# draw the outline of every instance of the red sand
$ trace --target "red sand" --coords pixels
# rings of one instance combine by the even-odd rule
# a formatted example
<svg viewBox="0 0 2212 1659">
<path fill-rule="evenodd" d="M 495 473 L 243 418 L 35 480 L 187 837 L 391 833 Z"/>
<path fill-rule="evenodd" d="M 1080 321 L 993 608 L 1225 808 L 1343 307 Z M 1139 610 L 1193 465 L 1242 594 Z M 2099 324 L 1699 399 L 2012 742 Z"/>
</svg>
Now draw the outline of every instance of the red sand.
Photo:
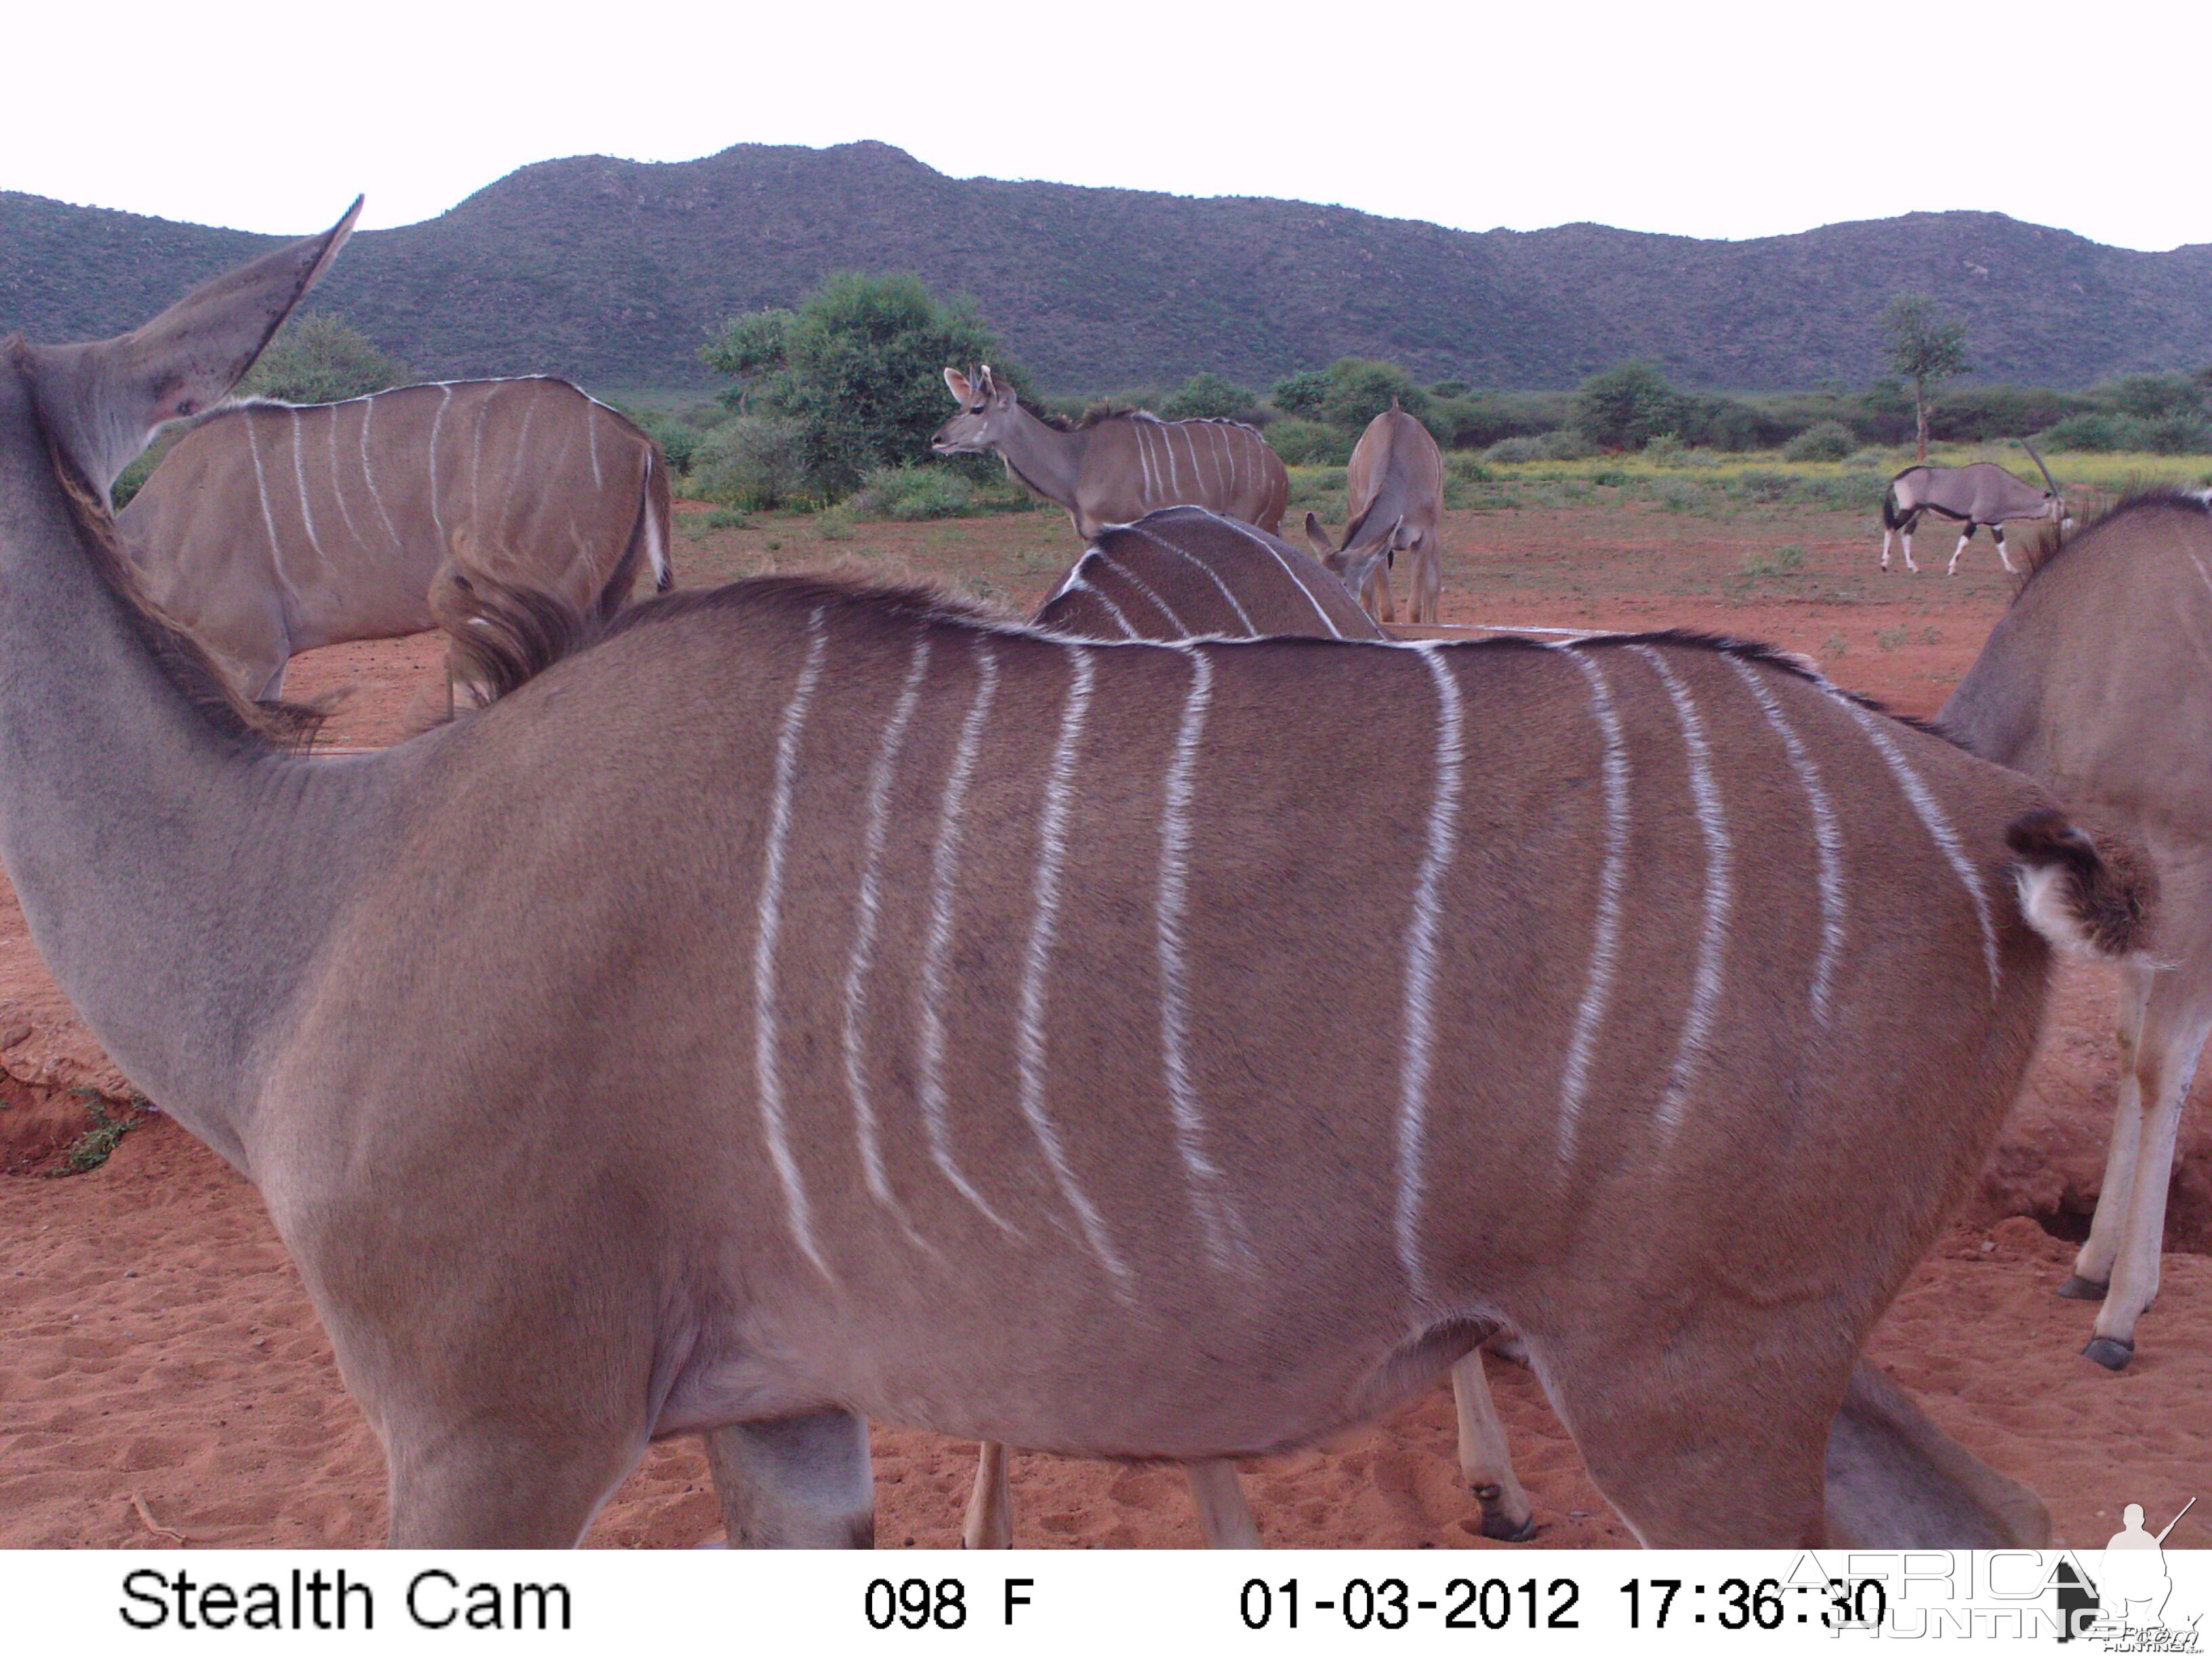
<svg viewBox="0 0 2212 1659">
<path fill-rule="evenodd" d="M 327 1342 L 252 1190 L 172 1123 L 159 1118 L 131 1133 L 105 1167 L 66 1180 L 0 1174 L 0 1546 L 355 1546 L 378 1542 L 385 1528 L 382 1463 L 372 1434 L 339 1384 Z M 2045 1497 L 2067 1542 L 2100 1543 L 2129 1500 L 2164 1514 L 2212 1485 L 2212 1144 L 2197 1113 L 2186 1123 L 2161 1291 L 2130 1371 L 2116 1377 L 2079 1358 L 2091 1310 L 2051 1296 L 2072 1249 L 2030 1216 L 2075 1234 L 2094 1200 L 2113 1091 L 2109 983 L 2078 969 L 2063 980 L 2042 1052 L 1976 1200 L 1918 1271 L 1877 1335 L 1874 1352 L 1951 1434 Z M 1765 509 L 1718 521 L 1642 507 L 1452 515 L 1445 620 L 1632 627 L 1682 625 L 1772 639 L 1820 657 L 1839 680 L 1909 713 L 1930 714 L 1978 648 L 2008 591 L 2000 574 L 1879 578 L 1867 520 Z M 1442 1389 L 1337 1443 L 1250 1464 L 1247 1483 L 1264 1537 L 1276 1546 L 1485 1547 L 1455 1474 L 1449 1396 Z M 864 526 L 830 542 L 801 520 L 678 540 L 686 582 L 837 560 L 899 573 L 951 576 L 1029 608 L 1075 550 L 1064 519 L 1043 514 L 933 526 Z M 77 1087 L 118 1097 L 128 1091 L 39 963 L 11 893 L 0 883 L 0 1169 L 47 1168 L 88 1122 Z M 1178 1471 L 1021 1456 L 1014 1469 L 1018 1542 L 1110 1547 L 1195 1545 L 1199 1537 Z M 1615 1546 L 1629 1541 L 1527 1373 L 1492 1361 L 1493 1385 L 1547 1546 Z M 287 689 L 301 696 L 352 687 L 329 733 L 335 743 L 390 743 L 432 708 L 440 645 L 429 638 L 337 647 L 299 661 Z M 973 1447 L 920 1432 L 877 1431 L 878 1539 L 888 1546 L 955 1544 Z M 605 1508 L 588 1541 L 615 1547 L 690 1546 L 720 1533 L 702 1456 L 687 1440 L 655 1448 Z M 1805 550 L 1802 568 L 1780 578 L 1744 574 L 1746 562 L 1785 543 Z"/>
</svg>

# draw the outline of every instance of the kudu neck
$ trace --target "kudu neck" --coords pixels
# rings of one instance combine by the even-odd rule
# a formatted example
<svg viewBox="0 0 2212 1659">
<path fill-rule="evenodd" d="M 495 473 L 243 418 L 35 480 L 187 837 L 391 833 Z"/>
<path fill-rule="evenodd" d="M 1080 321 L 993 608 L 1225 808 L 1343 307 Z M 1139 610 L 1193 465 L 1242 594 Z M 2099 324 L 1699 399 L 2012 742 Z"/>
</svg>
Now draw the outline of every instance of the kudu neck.
<svg viewBox="0 0 2212 1659">
<path fill-rule="evenodd" d="M 1083 456 L 1090 434 L 1086 429 L 1064 433 L 1047 424 L 1016 404 L 1009 429 L 996 446 L 1004 463 L 1028 487 L 1062 507 L 1073 508 Z"/>
<path fill-rule="evenodd" d="M 43 960 L 94 1034 L 133 1083 L 234 1163 L 243 1164 L 249 1055 L 311 954 L 330 907 L 300 896 L 334 890 L 345 871 L 305 811 L 309 769 L 219 730 L 149 649 L 147 624 L 102 574 L 31 413 L 29 389 L 19 372 L 0 363 L 0 855 Z"/>
</svg>

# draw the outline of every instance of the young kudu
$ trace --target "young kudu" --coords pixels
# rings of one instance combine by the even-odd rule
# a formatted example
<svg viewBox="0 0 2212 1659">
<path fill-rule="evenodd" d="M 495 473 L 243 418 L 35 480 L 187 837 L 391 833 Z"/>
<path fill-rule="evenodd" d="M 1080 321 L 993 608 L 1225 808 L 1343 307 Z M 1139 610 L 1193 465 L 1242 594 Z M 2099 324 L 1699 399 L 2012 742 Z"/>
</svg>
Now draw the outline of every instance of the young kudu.
<svg viewBox="0 0 2212 1659">
<path fill-rule="evenodd" d="M 117 519 L 120 538 L 148 595 L 193 635 L 246 696 L 276 698 L 290 656 L 326 644 L 419 632 L 435 625 L 429 597 L 434 574 L 447 557 L 514 586 L 541 588 L 578 611 L 607 613 L 627 602 L 641 563 L 650 566 L 658 589 L 669 587 L 670 503 L 665 472 L 652 440 L 626 419 L 562 380 L 536 377 L 406 386 L 341 403 L 301 407 L 254 402 L 208 416 L 182 438 Z"/>
<path fill-rule="evenodd" d="M 1266 532 L 1204 507 L 1180 507 L 1153 512 L 1131 525 L 1110 527 L 1094 540 L 1033 620 L 1033 626 L 1066 635 L 1105 641 L 1297 636 L 1380 641 L 1384 636 L 1340 579 L 1310 556 Z"/>
<path fill-rule="evenodd" d="M 1771 653 L 1661 635 L 1574 644 L 1085 643 L 943 613 L 920 601 L 774 578 L 624 611 L 580 649 L 538 628 L 549 666 L 497 702 L 386 751 L 315 763 L 276 752 L 186 639 L 137 599 L 103 502 L 151 428 L 222 397 L 337 249 L 338 228 L 260 258 L 118 340 L 0 353 L 0 851 L 45 960 L 125 1074 L 257 1183 L 389 1460 L 395 1545 L 569 1544 L 654 1436 L 708 1432 L 745 1543 L 860 1542 L 870 1527 L 866 1416 L 1070 1454 L 1212 1462 L 1310 1441 L 1386 1410 L 1509 1322 L 1608 1498 L 1647 1543 L 1797 1545 L 1823 1536 L 1824 1456 L 1864 1337 L 1980 1164 L 2033 1048 L 2053 937 L 2128 949 L 2118 878 L 2032 782 L 1866 709 Z M 562 611 L 526 592 L 510 636 Z"/>
<path fill-rule="evenodd" d="M 1239 422 L 1212 418 L 1166 422 L 1142 410 L 1111 414 L 1069 429 L 1050 424 L 1023 409 L 1012 386 L 998 384 L 987 364 L 971 380 L 952 368 L 944 370 L 945 383 L 962 408 L 934 435 L 931 447 L 939 454 L 996 453 L 1009 472 L 1033 491 L 1066 508 L 1079 536 L 1090 544 L 1111 526 L 1129 523 L 1158 508 L 1177 505 L 1207 507 L 1274 532 L 1289 497 L 1285 466 L 1256 429 Z"/>
<path fill-rule="evenodd" d="M 2160 900 L 2153 946 L 2126 964 L 2118 1016 L 2121 1070 L 2114 1125 L 2094 1222 L 2062 1295 L 2102 1302 L 2087 1355 L 2115 1370 L 2133 1357 L 2136 1323 L 2157 1291 L 2167 1195 L 2179 1121 L 2212 1022 L 2212 517 L 2202 495 L 2161 491 L 2127 501 L 2039 562 L 1938 718 L 1940 727 L 1972 752 L 2036 776 L 2073 806 L 2112 818 L 2142 842 L 2156 874 Z"/>
<path fill-rule="evenodd" d="M 1917 572 L 1910 544 L 1921 515 L 1928 513 L 1966 525 L 1946 572 L 1954 575 L 1957 563 L 1978 527 L 1990 527 L 2005 570 L 2013 571 L 2003 535 L 2006 521 L 2042 519 L 2063 524 L 2065 512 L 2063 495 L 2038 454 L 2023 442 L 2024 447 L 2043 473 L 2048 489 L 2038 489 L 1995 463 L 1976 462 L 1960 468 L 1923 464 L 1904 470 L 1892 479 L 1881 506 L 1885 535 L 1880 568 L 1887 569 L 1893 537 L 1901 532 L 1907 571 Z"/>
<path fill-rule="evenodd" d="M 1347 472 L 1348 516 L 1341 545 L 1333 548 L 1316 514 L 1307 514 L 1305 532 L 1325 563 L 1340 576 L 1377 621 L 1395 621 L 1390 574 L 1398 551 L 1409 555 L 1408 621 L 1418 625 L 1438 622 L 1441 571 L 1438 532 L 1443 513 L 1443 459 L 1433 438 L 1422 423 L 1401 410 L 1394 404 L 1370 422 L 1351 458 Z"/>
</svg>

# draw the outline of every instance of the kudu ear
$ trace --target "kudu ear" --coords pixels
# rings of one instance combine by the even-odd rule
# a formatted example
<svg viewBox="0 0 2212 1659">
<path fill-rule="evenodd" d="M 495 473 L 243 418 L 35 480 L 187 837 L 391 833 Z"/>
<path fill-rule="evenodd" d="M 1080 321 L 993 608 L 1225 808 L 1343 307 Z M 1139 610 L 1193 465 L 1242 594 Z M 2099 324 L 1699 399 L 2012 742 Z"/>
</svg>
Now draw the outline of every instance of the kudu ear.
<svg viewBox="0 0 2212 1659">
<path fill-rule="evenodd" d="M 359 197 L 330 231 L 289 245 L 205 283 L 132 333 L 101 342 L 32 349 L 41 416 L 58 444 L 85 479 L 104 492 L 162 423 L 206 409 L 232 390 L 349 237 L 363 202 Z"/>
<path fill-rule="evenodd" d="M 1305 516 L 1304 529 L 1309 540 L 1318 554 L 1325 559 L 1335 554 L 1339 550 L 1329 541 L 1324 528 L 1316 514 L 1310 511 Z"/>
<path fill-rule="evenodd" d="M 944 381 L 951 395 L 965 408 L 974 399 L 974 389 L 967 377 L 955 368 L 947 367 L 943 372 Z"/>
</svg>

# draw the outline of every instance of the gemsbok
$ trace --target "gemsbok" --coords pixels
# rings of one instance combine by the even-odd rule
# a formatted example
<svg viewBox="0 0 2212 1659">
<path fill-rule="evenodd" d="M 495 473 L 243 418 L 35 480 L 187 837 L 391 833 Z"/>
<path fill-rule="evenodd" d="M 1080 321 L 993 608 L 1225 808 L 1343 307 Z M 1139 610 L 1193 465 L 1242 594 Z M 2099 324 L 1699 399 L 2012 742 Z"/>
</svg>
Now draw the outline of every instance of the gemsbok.
<svg viewBox="0 0 2212 1659">
<path fill-rule="evenodd" d="M 1179 507 L 1156 511 L 1127 526 L 1110 526 L 1094 539 L 1033 620 L 1033 626 L 1064 635 L 1107 641 L 1299 636 L 1379 641 L 1384 635 L 1337 576 L 1303 550 L 1244 522 L 1203 507 Z"/>
<path fill-rule="evenodd" d="M 1927 512 L 1966 526 L 1946 571 L 1954 575 L 1958 562 L 1979 526 L 1990 527 L 2005 571 L 2013 571 L 2004 538 L 2004 525 L 2009 521 L 2042 520 L 2063 524 L 2066 512 L 2062 492 L 2034 449 L 2021 443 L 2044 475 L 2047 489 L 2038 489 L 1994 462 L 1978 462 L 1959 467 L 1923 464 L 1905 469 L 1892 478 L 1882 503 L 1884 537 L 1881 568 L 1888 568 L 1893 537 L 1901 532 L 1907 571 L 1917 573 L 1910 543 L 1921 516 Z"/>
<path fill-rule="evenodd" d="M 433 575 L 449 556 L 514 586 L 540 587 L 577 611 L 606 614 L 627 602 L 641 563 L 662 591 L 671 586 L 668 479 L 653 441 L 629 421 L 562 380 L 535 377 L 410 386 L 331 404 L 298 406 L 252 400 L 201 416 L 116 518 L 121 542 L 145 592 L 201 643 L 234 685 L 252 698 L 276 699 L 291 656 L 323 645 L 416 633 L 436 625 L 428 599 Z"/>
<path fill-rule="evenodd" d="M 1941 729 L 1973 753 L 2035 776 L 2075 808 L 2110 819 L 2142 842 L 2159 890 L 2154 948 L 2131 957 L 2124 969 L 2117 1021 L 2121 1073 L 2112 1131 L 2092 1228 L 2061 1295 L 2101 1302 L 2087 1356 L 2117 1370 L 2133 1357 L 2136 1322 L 2158 1291 L 2166 1209 L 2180 1117 L 2212 1024 L 2212 672 L 2205 647 L 2212 634 L 2212 513 L 2202 495 L 2166 490 L 2136 495 L 2040 558 L 1936 720 Z"/>
<path fill-rule="evenodd" d="M 945 383 L 961 407 L 933 436 L 932 449 L 939 454 L 996 453 L 1009 473 L 1038 495 L 1065 508 L 1079 536 L 1088 544 L 1112 525 L 1129 523 L 1161 507 L 1204 506 L 1274 532 L 1288 500 L 1288 477 L 1284 465 L 1255 428 L 1223 418 L 1164 421 L 1146 411 L 1120 411 L 1073 425 L 1042 419 L 1022 407 L 1012 385 L 1000 385 L 984 364 L 972 380 L 950 367 L 944 371 Z"/>
<path fill-rule="evenodd" d="M 1347 473 L 1347 520 L 1340 544 L 1333 546 L 1316 514 L 1307 514 L 1305 532 L 1325 563 L 1340 575 L 1377 622 L 1395 622 L 1390 574 L 1399 551 L 1409 556 L 1408 621 L 1415 624 L 1434 624 L 1439 620 L 1441 559 L 1437 537 L 1443 513 L 1443 465 L 1441 453 L 1430 432 L 1419 421 L 1401 410 L 1395 398 L 1391 408 L 1378 414 L 1366 427 L 1350 459 Z"/>
<path fill-rule="evenodd" d="M 1824 1537 L 1824 1458 L 1865 1336 L 1981 1164 L 2033 1049 L 2054 939 L 2129 951 L 2127 882 L 2033 782 L 1870 710 L 1764 648 L 1660 635 L 1566 644 L 1087 643 L 941 611 L 918 599 L 769 577 L 580 623 L 533 592 L 461 643 L 540 668 L 498 701 L 389 750 L 319 761 L 291 755 L 132 584 L 106 492 L 154 428 L 224 396 L 336 252 L 357 213 L 212 281 L 130 336 L 0 351 L 0 853 L 46 963 L 126 1077 L 257 1184 L 388 1459 L 395 1546 L 568 1545 L 654 1437 L 709 1434 L 738 1543 L 863 1543 L 870 1535 L 869 1416 L 1047 1451 L 1207 1463 L 1312 1441 L 1388 1409 L 1509 1323 L 1613 1507 L 1651 1545 L 1811 1544 Z M 1879 1521 L 1909 1495 L 1860 1493 Z"/>
</svg>

